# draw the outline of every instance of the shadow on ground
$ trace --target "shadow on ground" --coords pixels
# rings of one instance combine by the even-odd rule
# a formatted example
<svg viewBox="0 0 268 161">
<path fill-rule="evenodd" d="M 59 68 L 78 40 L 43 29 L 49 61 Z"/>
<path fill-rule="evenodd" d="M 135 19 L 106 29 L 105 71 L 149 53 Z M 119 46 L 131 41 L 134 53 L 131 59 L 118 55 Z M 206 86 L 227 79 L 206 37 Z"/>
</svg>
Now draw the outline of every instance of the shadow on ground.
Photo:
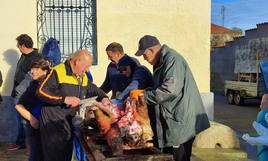
<svg viewBox="0 0 268 161">
<path fill-rule="evenodd" d="M 28 160 L 28 156 L 26 154 L 26 149 L 22 149 L 14 151 L 9 151 L 6 149 L 6 145 L 4 144 L 0 144 L 0 161 L 26 161 Z"/>
</svg>

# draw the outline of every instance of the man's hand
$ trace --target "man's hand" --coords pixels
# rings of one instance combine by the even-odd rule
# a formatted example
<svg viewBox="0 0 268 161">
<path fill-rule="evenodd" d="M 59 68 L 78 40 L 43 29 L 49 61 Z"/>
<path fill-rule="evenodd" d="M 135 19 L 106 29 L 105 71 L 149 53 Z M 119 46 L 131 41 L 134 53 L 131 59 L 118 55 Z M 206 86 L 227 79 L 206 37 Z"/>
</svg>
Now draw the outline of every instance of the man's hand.
<svg viewBox="0 0 268 161">
<path fill-rule="evenodd" d="M 80 99 L 76 97 L 65 97 L 64 102 L 65 104 L 69 106 L 74 107 L 78 106 L 80 103 Z"/>
<path fill-rule="evenodd" d="M 39 127 L 39 122 L 36 118 L 32 116 L 30 119 L 30 124 L 34 129 L 38 129 Z"/>
<path fill-rule="evenodd" d="M 110 106 L 111 105 L 111 101 L 106 97 L 101 100 L 101 101 L 104 106 Z"/>
</svg>

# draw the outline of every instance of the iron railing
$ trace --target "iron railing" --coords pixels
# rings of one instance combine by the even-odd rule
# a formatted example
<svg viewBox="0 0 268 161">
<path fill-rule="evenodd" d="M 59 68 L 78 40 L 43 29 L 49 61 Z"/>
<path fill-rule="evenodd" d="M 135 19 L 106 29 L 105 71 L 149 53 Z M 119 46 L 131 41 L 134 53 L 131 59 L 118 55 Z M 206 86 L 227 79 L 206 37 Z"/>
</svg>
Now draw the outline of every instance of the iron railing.
<svg viewBox="0 0 268 161">
<path fill-rule="evenodd" d="M 96 15 L 96 0 L 37 0 L 37 28 L 38 48 L 41 48 L 44 43 L 48 40 L 48 38 L 52 37 L 58 40 L 62 54 L 62 61 L 69 57 L 72 53 L 79 49 L 87 49 L 93 53 L 94 59 L 94 64 L 98 63 L 97 62 L 97 56 Z"/>
</svg>

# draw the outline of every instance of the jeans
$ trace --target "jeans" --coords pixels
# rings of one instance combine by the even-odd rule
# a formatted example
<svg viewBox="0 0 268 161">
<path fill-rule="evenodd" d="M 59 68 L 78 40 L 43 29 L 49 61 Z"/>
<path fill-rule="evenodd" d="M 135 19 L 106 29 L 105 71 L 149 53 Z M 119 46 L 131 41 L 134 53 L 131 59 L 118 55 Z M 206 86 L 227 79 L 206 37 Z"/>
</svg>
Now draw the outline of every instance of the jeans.
<svg viewBox="0 0 268 161">
<path fill-rule="evenodd" d="M 25 136 L 24 125 L 26 122 L 22 117 L 16 109 L 15 112 L 17 124 L 17 132 L 18 132 L 15 142 L 11 142 L 16 144 L 18 145 L 22 148 L 25 147 Z M 13 98 L 13 102 L 14 104 L 13 103 L 14 108 L 18 101 L 18 98 Z"/>
<path fill-rule="evenodd" d="M 26 124 L 26 121 L 23 119 L 22 118 L 20 114 L 16 111 L 18 124 L 17 125 L 18 133 L 16 141 L 16 144 L 21 145 L 19 146 L 25 147 L 25 137 L 24 124 Z"/>
<path fill-rule="evenodd" d="M 25 128 L 25 132 L 28 145 L 29 145 L 30 151 L 29 161 L 43 161 L 43 157 L 41 141 L 40 131 L 39 129 L 35 129 L 27 122 L 24 127 Z"/>
</svg>

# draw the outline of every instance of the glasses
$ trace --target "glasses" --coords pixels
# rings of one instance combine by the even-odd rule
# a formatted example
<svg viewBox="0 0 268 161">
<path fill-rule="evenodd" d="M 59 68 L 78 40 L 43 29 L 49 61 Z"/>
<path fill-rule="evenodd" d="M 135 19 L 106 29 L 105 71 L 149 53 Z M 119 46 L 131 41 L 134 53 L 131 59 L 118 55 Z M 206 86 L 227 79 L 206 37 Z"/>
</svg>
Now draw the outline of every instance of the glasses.
<svg viewBox="0 0 268 161">
<path fill-rule="evenodd" d="M 127 70 L 127 66 L 120 66 L 118 69 L 120 73 L 121 73 Z"/>
</svg>

